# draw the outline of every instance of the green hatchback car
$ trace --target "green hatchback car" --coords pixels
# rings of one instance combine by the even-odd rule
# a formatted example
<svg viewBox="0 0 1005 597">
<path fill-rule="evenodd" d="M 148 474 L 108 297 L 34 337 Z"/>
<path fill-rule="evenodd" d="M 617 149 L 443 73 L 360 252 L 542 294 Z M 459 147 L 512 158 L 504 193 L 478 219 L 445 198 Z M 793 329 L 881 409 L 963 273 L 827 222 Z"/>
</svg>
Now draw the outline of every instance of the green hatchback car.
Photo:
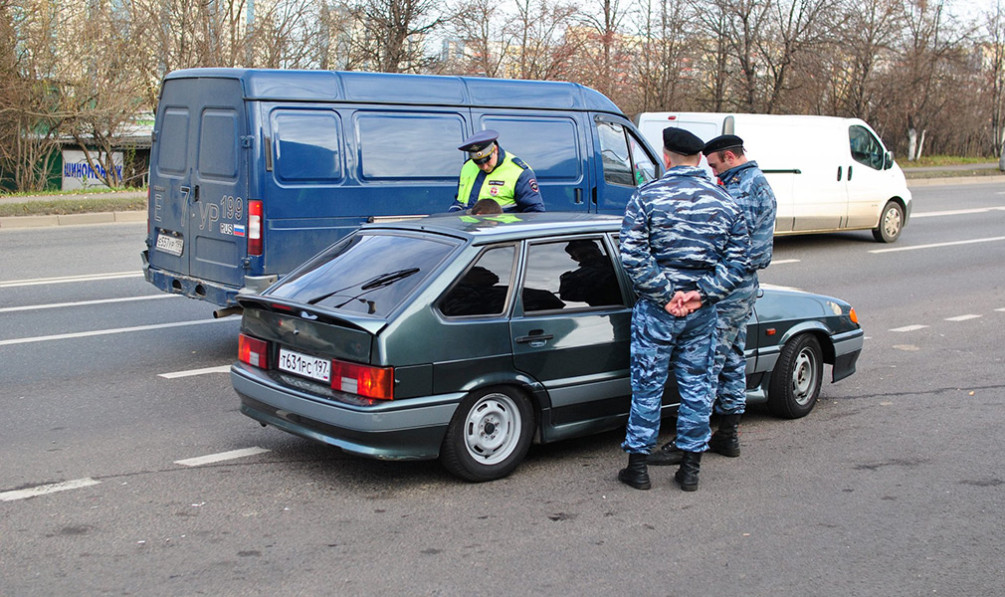
<svg viewBox="0 0 1005 597">
<path fill-rule="evenodd" d="M 230 374 L 244 414 L 264 424 L 364 456 L 388 460 L 439 459 L 449 471 L 469 481 L 488 481 L 508 475 L 523 459 L 532 442 L 545 443 L 609 430 L 625 424 L 630 406 L 629 350 L 632 291 L 617 254 L 620 217 L 543 213 L 484 216 L 444 215 L 393 223 L 367 225 L 310 260 L 260 294 L 239 296 L 243 309 L 238 360 Z M 804 292 L 764 288 L 748 326 L 747 361 L 749 402 L 765 401 L 772 414 L 793 419 L 810 413 L 818 397 L 825 363 L 832 365 L 833 382 L 853 374 L 864 336 L 851 305 L 838 299 Z M 676 389 L 669 386 L 664 398 L 664 414 L 674 414 L 677 403 Z"/>
</svg>

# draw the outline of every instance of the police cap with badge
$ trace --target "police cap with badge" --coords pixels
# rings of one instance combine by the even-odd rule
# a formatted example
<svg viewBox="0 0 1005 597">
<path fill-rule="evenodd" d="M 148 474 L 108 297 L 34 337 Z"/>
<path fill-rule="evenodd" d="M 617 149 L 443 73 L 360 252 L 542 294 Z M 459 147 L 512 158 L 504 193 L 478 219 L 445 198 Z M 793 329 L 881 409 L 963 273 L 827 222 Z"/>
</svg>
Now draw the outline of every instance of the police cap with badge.
<svg viewBox="0 0 1005 597">
<path fill-rule="evenodd" d="M 663 140 L 664 148 L 669 151 L 680 155 L 689 156 L 700 153 L 705 145 L 701 139 L 689 131 L 676 127 L 668 127 L 663 130 Z"/>
<path fill-rule="evenodd" d="M 477 166 L 486 163 L 490 158 L 496 146 L 496 141 L 499 135 L 497 131 L 489 129 L 478 132 L 466 139 L 457 149 L 468 152 L 470 158 Z"/>
<path fill-rule="evenodd" d="M 725 134 L 712 139 L 702 148 L 702 153 L 707 156 L 714 152 L 722 151 L 737 148 L 743 146 L 743 140 L 738 136 L 730 134 Z"/>
</svg>

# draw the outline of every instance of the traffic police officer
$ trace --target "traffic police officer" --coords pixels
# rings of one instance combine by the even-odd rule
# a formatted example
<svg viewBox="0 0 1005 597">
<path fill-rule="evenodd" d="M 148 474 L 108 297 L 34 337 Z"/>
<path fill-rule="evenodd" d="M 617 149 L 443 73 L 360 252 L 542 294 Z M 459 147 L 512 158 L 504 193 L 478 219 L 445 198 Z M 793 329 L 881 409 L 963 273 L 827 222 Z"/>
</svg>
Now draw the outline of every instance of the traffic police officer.
<svg viewBox="0 0 1005 597">
<path fill-rule="evenodd" d="M 466 210 L 482 199 L 491 199 L 497 201 L 505 212 L 541 212 L 545 210 L 534 172 L 523 160 L 506 152 L 497 144 L 498 132 L 491 130 L 483 130 L 465 140 L 458 149 L 468 152 L 469 158 L 461 168 L 457 197 L 448 211 Z"/>
<path fill-rule="evenodd" d="M 662 397 L 670 368 L 674 373 L 682 396 L 677 420 L 676 445 L 684 454 L 675 479 L 683 490 L 696 491 L 701 453 L 706 450 L 710 434 L 709 419 L 714 397 L 711 374 L 715 352 L 716 309 L 707 307 L 728 295 L 747 271 L 748 234 L 743 216 L 725 191 L 713 183 L 699 166 L 703 141 L 683 129 L 669 127 L 663 131 L 666 172 L 662 178 L 640 187 L 629 200 L 621 229 L 620 255 L 638 296 L 632 315 L 631 364 L 632 403 L 623 448 L 629 455 L 629 465 L 618 473 L 621 481 L 640 490 L 651 486 L 645 461 L 659 433 Z"/>
<path fill-rule="evenodd" d="M 737 287 L 724 299 L 716 304 L 719 339 L 715 362 L 717 388 L 714 411 L 719 417 L 718 428 L 709 441 L 709 450 L 730 457 L 739 457 L 738 425 L 746 403 L 746 364 L 745 351 L 746 329 L 759 289 L 758 270 L 766 268 L 771 262 L 776 211 L 776 199 L 770 186 L 755 161 L 749 161 L 744 152 L 742 139 L 735 135 L 722 135 L 709 141 L 702 150 L 711 168 L 745 216 L 750 237 L 750 267 Z M 649 457 L 649 464 L 675 464 L 681 461 L 682 454 L 671 441 Z"/>
</svg>

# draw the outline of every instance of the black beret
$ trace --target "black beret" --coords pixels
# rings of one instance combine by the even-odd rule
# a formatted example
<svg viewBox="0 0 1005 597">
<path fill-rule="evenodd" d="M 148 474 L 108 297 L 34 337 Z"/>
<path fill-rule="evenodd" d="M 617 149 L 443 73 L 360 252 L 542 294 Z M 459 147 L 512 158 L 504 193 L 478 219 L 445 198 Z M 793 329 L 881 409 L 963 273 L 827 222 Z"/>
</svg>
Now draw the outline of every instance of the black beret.
<svg viewBox="0 0 1005 597">
<path fill-rule="evenodd" d="M 704 146 L 703 140 L 687 130 L 676 127 L 668 127 L 663 129 L 663 138 L 664 148 L 669 151 L 682 155 L 691 155 L 698 154 Z"/>
<path fill-rule="evenodd" d="M 730 134 L 725 134 L 712 139 L 703 148 L 702 152 L 706 157 L 713 152 L 720 151 L 736 147 L 742 147 L 743 141 L 740 137 Z"/>
</svg>

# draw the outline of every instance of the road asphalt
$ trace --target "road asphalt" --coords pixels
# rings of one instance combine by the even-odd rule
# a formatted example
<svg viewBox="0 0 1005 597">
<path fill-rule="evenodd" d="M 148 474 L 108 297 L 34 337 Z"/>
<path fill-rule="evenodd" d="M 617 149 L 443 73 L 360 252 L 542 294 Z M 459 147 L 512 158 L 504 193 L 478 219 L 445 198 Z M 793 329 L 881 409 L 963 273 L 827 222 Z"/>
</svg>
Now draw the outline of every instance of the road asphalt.
<svg viewBox="0 0 1005 597">
<path fill-rule="evenodd" d="M 102 224 L 121 222 L 135 222 L 146 221 L 147 214 L 145 210 L 101 212 L 58 215 L 9 216 L 0 217 L 0 229 L 29 228 L 69 225 Z M 976 184 L 1005 183 L 1005 175 L 958 176 L 938 177 L 938 173 L 966 170 L 986 170 L 999 168 L 997 161 L 986 163 L 927 167 L 921 168 L 904 168 L 905 174 L 916 173 L 924 173 L 925 178 L 907 178 L 908 187 L 913 187 L 955 184 Z M 145 191 L 95 193 L 60 195 L 19 196 L 0 195 L 0 204 L 20 203 L 38 201 L 76 201 L 84 199 L 101 199 L 114 197 L 133 198 L 143 198 L 147 195 Z"/>
</svg>

